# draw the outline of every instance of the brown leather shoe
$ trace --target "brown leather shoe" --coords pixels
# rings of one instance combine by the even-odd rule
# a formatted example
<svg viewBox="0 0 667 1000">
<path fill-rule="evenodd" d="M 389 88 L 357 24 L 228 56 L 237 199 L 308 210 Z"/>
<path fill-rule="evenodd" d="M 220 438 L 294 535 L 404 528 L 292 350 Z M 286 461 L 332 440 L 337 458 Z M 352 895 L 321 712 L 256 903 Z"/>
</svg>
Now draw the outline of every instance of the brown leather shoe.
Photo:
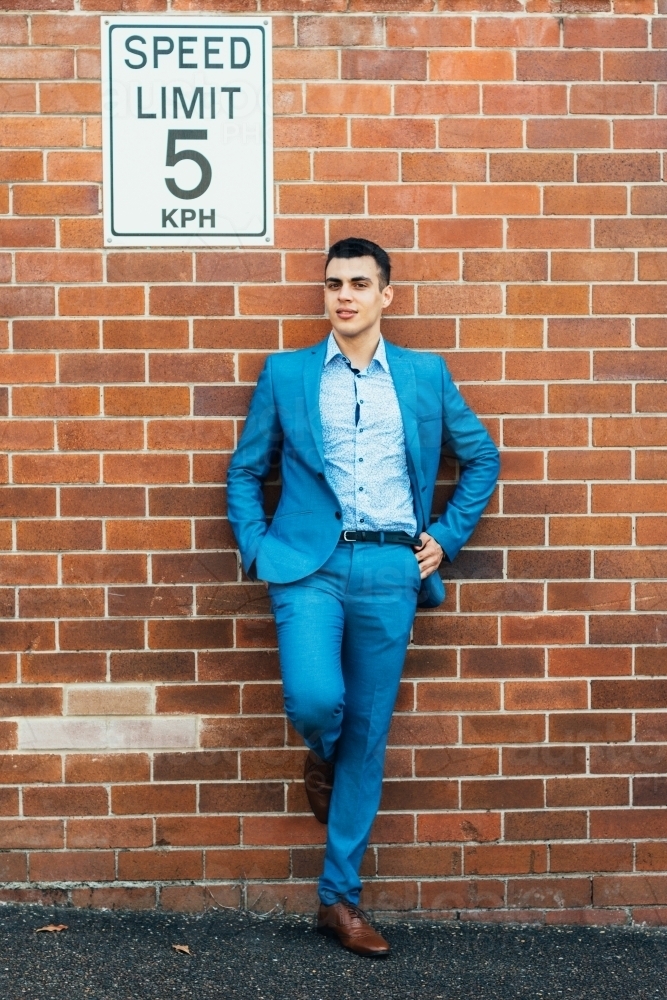
<svg viewBox="0 0 667 1000">
<path fill-rule="evenodd" d="M 363 911 L 357 906 L 346 899 L 329 906 L 320 905 L 317 917 L 317 927 L 318 931 L 335 935 L 343 946 L 360 955 L 371 957 L 386 957 L 390 951 L 390 945 L 372 927 Z"/>
<path fill-rule="evenodd" d="M 334 767 L 333 763 L 322 760 L 311 750 L 306 757 L 304 768 L 304 780 L 307 797 L 312 810 L 316 818 L 323 824 L 327 823 L 333 784 Z"/>
</svg>

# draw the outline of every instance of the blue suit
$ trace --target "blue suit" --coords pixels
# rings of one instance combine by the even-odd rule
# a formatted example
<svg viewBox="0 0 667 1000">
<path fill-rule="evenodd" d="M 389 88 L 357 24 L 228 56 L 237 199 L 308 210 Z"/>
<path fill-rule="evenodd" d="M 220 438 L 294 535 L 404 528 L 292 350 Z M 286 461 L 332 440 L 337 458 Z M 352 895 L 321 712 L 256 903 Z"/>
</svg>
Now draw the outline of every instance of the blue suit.
<svg viewBox="0 0 667 1000">
<path fill-rule="evenodd" d="M 336 760 L 324 869 L 319 885 L 320 898 L 327 906 L 342 896 L 356 903 L 361 889 L 358 873 L 380 800 L 387 737 L 416 606 L 437 607 L 446 594 L 438 572 L 421 581 L 415 554 L 406 546 L 340 542 L 341 512 L 337 498 L 325 478 L 319 390 L 327 344 L 326 339 L 315 346 L 269 357 L 259 378 L 239 444 L 228 471 L 228 513 L 248 576 L 268 580 L 271 605 L 276 620 L 286 713 L 309 747 L 322 758 Z M 498 452 L 483 425 L 465 403 L 440 356 L 406 350 L 385 341 L 387 359 L 399 403 L 405 437 L 406 457 L 419 533 L 425 530 L 440 543 L 448 559 L 453 560 L 476 526 L 495 486 L 499 467 Z M 441 517 L 430 523 L 430 512 L 442 449 L 459 458 L 460 479 Z M 262 486 L 272 464 L 279 456 L 283 491 L 270 525 L 264 511 Z"/>
<path fill-rule="evenodd" d="M 327 343 L 326 339 L 313 347 L 269 356 L 260 376 L 239 445 L 228 470 L 228 515 L 236 536 L 247 575 L 277 583 L 294 582 L 318 570 L 335 550 L 341 530 L 339 502 L 325 480 L 322 434 L 319 409 L 319 384 Z M 428 531 L 442 547 L 452 562 L 472 533 L 494 489 L 499 469 L 498 452 L 484 426 L 465 403 L 440 356 L 407 350 L 386 342 L 387 357 L 398 398 L 405 432 L 406 454 L 419 531 Z M 430 524 L 430 513 L 442 447 L 457 457 L 462 468 L 458 485 L 439 519 Z M 281 452 L 282 496 L 270 526 L 264 513 L 262 483 L 277 452 Z M 436 607 L 444 601 L 445 589 L 436 572 L 425 580 L 419 594 L 419 606 Z"/>
</svg>

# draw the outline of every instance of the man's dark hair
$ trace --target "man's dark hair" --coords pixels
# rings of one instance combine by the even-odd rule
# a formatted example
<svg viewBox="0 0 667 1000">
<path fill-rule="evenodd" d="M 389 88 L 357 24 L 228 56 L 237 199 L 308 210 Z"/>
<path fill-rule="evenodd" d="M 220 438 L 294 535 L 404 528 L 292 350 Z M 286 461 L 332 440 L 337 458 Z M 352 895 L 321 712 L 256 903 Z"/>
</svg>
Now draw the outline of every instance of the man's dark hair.
<svg viewBox="0 0 667 1000">
<path fill-rule="evenodd" d="M 326 274 L 326 268 L 332 259 L 342 258 L 347 259 L 369 256 L 375 260 L 379 273 L 380 290 L 390 283 L 391 271 L 391 264 L 389 256 L 385 250 L 371 241 L 361 238 L 350 237 L 338 241 L 331 246 L 328 252 L 325 268 Z"/>
</svg>

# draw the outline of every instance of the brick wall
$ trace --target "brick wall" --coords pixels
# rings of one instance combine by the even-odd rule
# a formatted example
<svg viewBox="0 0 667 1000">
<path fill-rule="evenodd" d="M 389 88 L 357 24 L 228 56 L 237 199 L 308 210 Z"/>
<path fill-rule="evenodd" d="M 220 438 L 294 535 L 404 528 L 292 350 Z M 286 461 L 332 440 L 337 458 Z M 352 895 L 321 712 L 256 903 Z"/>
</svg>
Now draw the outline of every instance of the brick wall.
<svg viewBox="0 0 667 1000">
<path fill-rule="evenodd" d="M 0 241 L 0 438 L 0 641 L 0 900 L 65 899 L 82 905 L 312 907 L 324 832 L 309 813 L 299 780 L 304 751 L 283 718 L 273 626 L 263 588 L 243 581 L 225 513 L 225 471 L 258 370 L 268 352 L 305 345 L 327 333 L 321 306 L 322 248 L 345 234 L 364 234 L 393 253 L 397 293 L 385 333 L 401 345 L 440 352 L 503 450 L 502 483 L 471 543 L 451 568 L 447 604 L 417 617 L 391 740 L 383 805 L 364 866 L 366 906 L 494 919 L 664 921 L 667 914 L 667 657 L 667 485 L 667 323 L 667 187 L 662 183 L 667 125 L 667 21 L 649 0 L 514 0 L 173 0 L 172 11 L 265 11 L 275 21 L 277 245 L 265 251 L 104 251 L 100 212 L 99 11 L 165 10 L 164 0 L 3 0 L 0 18 Z M 444 465 L 437 506 L 446 501 L 455 470 Z"/>
</svg>

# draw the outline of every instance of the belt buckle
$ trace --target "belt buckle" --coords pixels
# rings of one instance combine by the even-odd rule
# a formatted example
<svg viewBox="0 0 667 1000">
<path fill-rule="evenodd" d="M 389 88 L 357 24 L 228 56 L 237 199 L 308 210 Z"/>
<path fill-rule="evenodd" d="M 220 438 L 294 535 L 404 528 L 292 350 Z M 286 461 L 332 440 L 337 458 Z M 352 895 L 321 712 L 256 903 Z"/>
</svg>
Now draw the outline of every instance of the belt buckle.
<svg viewBox="0 0 667 1000">
<path fill-rule="evenodd" d="M 348 534 L 355 534 L 356 536 L 356 532 L 351 529 L 347 529 L 343 531 L 343 540 L 347 542 L 351 542 L 356 540 L 353 538 L 347 538 Z"/>
</svg>

